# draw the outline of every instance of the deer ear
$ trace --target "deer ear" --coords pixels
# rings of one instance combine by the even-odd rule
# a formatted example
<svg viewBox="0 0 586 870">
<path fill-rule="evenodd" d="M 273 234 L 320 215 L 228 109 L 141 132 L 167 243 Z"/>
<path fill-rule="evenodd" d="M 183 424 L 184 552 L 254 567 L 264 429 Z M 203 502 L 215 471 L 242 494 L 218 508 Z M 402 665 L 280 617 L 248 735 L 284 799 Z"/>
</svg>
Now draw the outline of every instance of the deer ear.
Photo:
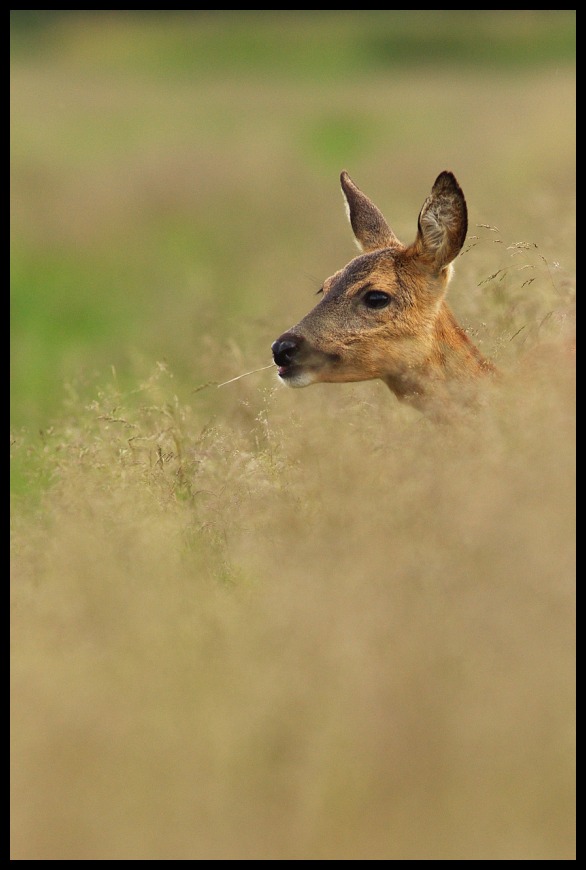
<svg viewBox="0 0 586 870">
<path fill-rule="evenodd" d="M 401 244 L 387 224 L 385 219 L 380 211 L 371 201 L 353 182 L 347 172 L 343 171 L 341 175 L 341 185 L 347 212 L 357 244 L 364 253 Z"/>
<path fill-rule="evenodd" d="M 418 221 L 418 233 L 413 248 L 417 255 L 432 263 L 433 267 L 439 271 L 449 265 L 459 253 L 465 241 L 467 230 L 467 207 L 463 193 L 454 176 L 451 172 L 444 171 L 439 175 L 434 184 L 430 195 L 423 204 Z"/>
</svg>

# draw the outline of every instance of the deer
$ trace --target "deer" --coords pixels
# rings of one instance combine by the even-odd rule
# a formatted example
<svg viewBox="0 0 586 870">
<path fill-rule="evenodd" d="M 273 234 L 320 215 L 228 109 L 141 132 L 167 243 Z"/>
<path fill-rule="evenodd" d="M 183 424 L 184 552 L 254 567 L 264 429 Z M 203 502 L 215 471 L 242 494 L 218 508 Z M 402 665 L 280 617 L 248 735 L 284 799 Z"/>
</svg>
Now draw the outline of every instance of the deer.
<svg viewBox="0 0 586 870">
<path fill-rule="evenodd" d="M 445 299 L 454 268 L 453 263 L 463 247 L 468 227 L 467 206 L 464 194 L 452 171 L 440 172 L 420 210 L 415 241 L 408 246 L 400 242 L 376 205 L 356 185 L 345 170 L 339 177 L 347 214 L 360 254 L 322 283 L 320 300 L 302 320 L 275 339 L 271 348 L 279 379 L 289 387 L 299 388 L 318 383 L 346 383 L 381 379 L 399 400 L 436 419 L 449 418 L 455 409 L 474 405 L 479 385 L 487 377 L 499 375 L 496 366 L 480 352 L 456 319 Z"/>
</svg>

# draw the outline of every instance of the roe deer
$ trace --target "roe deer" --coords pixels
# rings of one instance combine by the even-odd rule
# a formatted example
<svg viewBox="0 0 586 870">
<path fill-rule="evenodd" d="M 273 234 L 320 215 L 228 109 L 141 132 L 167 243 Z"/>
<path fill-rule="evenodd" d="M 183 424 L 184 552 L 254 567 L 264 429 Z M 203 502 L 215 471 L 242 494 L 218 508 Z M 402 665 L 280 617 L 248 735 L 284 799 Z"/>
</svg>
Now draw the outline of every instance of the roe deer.
<svg viewBox="0 0 586 870">
<path fill-rule="evenodd" d="M 463 246 L 467 231 L 467 205 L 462 191 L 452 172 L 444 171 L 438 176 L 420 211 L 416 239 L 409 247 L 399 241 L 374 203 L 358 188 L 344 170 L 340 177 L 347 212 L 357 244 L 363 253 L 325 281 L 320 290 L 324 298 L 297 324 L 284 333 L 271 346 L 280 379 L 290 387 L 301 387 L 320 382 L 355 382 L 381 378 L 398 398 L 435 417 L 449 416 L 456 402 L 463 404 L 475 398 L 474 385 L 481 375 L 497 373 L 494 364 L 485 359 L 458 324 L 445 300 L 454 260 Z"/>
</svg>

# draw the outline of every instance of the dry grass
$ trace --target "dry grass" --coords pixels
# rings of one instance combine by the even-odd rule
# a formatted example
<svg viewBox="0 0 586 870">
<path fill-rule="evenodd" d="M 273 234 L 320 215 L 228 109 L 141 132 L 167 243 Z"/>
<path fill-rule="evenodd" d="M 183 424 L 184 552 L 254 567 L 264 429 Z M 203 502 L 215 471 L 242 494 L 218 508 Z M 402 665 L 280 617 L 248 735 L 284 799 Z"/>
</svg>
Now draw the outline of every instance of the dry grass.
<svg viewBox="0 0 586 870">
<path fill-rule="evenodd" d="M 16 518 L 13 539 L 12 859 L 211 859 L 486 859 L 549 860 L 574 858 L 574 412 L 573 359 L 563 360 L 532 367 L 523 382 L 506 383 L 482 417 L 455 428 L 435 428 L 374 385 L 312 388 L 312 395 L 257 385 L 246 379 L 229 399 L 233 413 L 203 421 L 197 392 L 190 406 L 174 399 L 172 374 L 161 365 L 134 396 L 121 396 L 114 384 L 64 429 L 44 435 L 53 484 L 33 521 Z"/>
</svg>

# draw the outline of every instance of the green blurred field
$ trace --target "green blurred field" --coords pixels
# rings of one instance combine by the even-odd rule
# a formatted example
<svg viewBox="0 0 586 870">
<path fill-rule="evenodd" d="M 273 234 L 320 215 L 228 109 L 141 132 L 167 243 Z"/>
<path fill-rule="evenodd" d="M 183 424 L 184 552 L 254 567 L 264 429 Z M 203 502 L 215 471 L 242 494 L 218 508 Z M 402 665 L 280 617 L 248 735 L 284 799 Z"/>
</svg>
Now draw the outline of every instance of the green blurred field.
<svg viewBox="0 0 586 870">
<path fill-rule="evenodd" d="M 498 224 L 505 244 L 528 240 L 572 275 L 574 267 L 574 48 L 573 13 L 419 13 L 151 14 L 60 15 L 39 32 L 19 29 L 13 34 L 11 132 L 12 210 L 11 258 L 12 424 L 42 429 L 59 412 L 68 381 L 100 378 L 114 364 L 120 376 L 131 370 L 136 356 L 150 361 L 164 357 L 179 375 L 194 384 L 239 373 L 226 352 L 210 358 L 199 344 L 205 335 L 227 348 L 232 340 L 244 350 L 251 369 L 268 361 L 272 338 L 309 306 L 316 286 L 355 251 L 340 204 L 339 173 L 344 168 L 373 196 L 404 238 L 413 237 L 417 212 L 439 170 L 451 168 L 468 196 L 472 223 Z M 503 265 L 504 258 L 490 250 L 477 258 L 454 290 L 466 314 L 466 290 Z"/>
<path fill-rule="evenodd" d="M 575 292 L 575 12 L 441 12 L 11 13 L 12 860 L 271 859 L 570 860 L 574 858 L 574 673 L 575 401 L 572 344 Z M 220 388 L 213 385 L 270 363 L 270 342 L 311 308 L 321 282 L 357 253 L 338 189 L 342 168 L 373 198 L 403 241 L 413 240 L 419 209 L 439 171 L 451 168 L 467 195 L 470 229 L 450 290 L 451 306 L 482 348 L 504 370 L 505 386 L 485 413 L 454 431 L 439 430 L 394 400 L 380 383 L 282 390 L 270 368 Z"/>
</svg>

